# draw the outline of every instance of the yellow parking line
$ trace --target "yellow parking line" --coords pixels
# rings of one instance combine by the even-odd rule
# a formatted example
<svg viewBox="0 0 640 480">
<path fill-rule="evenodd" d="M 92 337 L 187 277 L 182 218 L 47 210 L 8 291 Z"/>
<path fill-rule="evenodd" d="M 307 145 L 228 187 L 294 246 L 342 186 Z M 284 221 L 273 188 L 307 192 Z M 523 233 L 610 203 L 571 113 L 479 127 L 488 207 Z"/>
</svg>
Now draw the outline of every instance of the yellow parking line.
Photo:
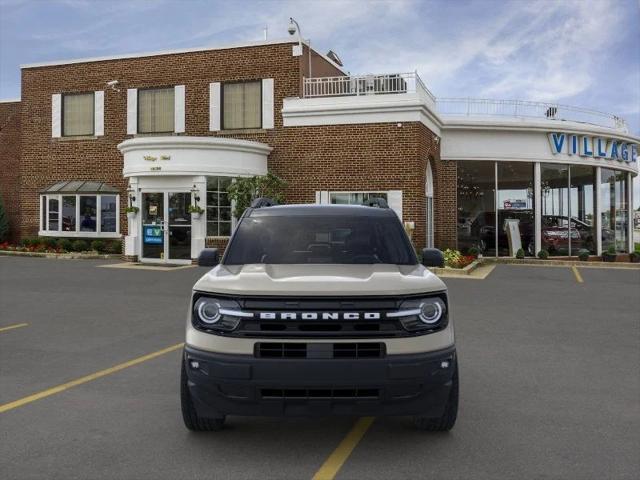
<svg viewBox="0 0 640 480">
<path fill-rule="evenodd" d="M 131 360 L 100 371 L 57 386 L 0 406 L 0 413 L 2 413 L 28 404 L 40 399 L 59 393 L 71 388 L 100 378 L 144 362 L 158 357 L 165 354 L 179 349 L 183 347 L 183 342 L 169 347 Z"/>
<path fill-rule="evenodd" d="M 20 324 L 16 324 L 5 327 L 0 328 L 0 332 L 2 332 L 14 329 L 24 327 L 29 325 L 26 323 L 22 323 Z"/>
<path fill-rule="evenodd" d="M 584 283 L 583 279 L 581 275 L 576 266 L 573 266 L 571 267 L 577 282 L 580 283 Z"/>
<path fill-rule="evenodd" d="M 372 424 L 375 419 L 374 417 L 363 417 L 358 420 L 350 431 L 319 469 L 314 476 L 312 480 L 333 480 L 340 469 Z"/>
</svg>

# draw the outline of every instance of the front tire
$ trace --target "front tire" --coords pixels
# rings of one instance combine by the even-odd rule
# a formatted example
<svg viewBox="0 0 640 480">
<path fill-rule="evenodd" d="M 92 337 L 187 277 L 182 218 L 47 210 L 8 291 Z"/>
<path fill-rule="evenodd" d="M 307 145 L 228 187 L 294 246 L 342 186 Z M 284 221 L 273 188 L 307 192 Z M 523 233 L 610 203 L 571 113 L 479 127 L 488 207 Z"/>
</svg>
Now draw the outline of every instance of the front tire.
<svg viewBox="0 0 640 480">
<path fill-rule="evenodd" d="M 455 363 L 455 370 L 452 379 L 452 384 L 448 399 L 442 416 L 434 418 L 418 416 L 414 417 L 414 423 L 417 428 L 421 430 L 433 432 L 443 432 L 450 431 L 456 423 L 458 409 L 459 393 L 459 386 L 457 362 Z"/>
<path fill-rule="evenodd" d="M 182 361 L 180 390 L 181 394 L 181 407 L 183 420 L 186 428 L 192 431 L 202 432 L 207 431 L 218 431 L 222 429 L 225 421 L 225 417 L 215 418 L 203 418 L 198 415 L 195 409 L 188 386 L 188 382 L 184 357 Z"/>
</svg>

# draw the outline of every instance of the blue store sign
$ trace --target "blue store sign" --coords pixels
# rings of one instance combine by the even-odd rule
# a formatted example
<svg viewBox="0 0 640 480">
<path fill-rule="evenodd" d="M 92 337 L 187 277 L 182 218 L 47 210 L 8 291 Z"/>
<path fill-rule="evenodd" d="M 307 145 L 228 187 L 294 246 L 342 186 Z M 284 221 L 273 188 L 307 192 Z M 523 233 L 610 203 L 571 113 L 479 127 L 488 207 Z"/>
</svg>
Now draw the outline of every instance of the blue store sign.
<svg viewBox="0 0 640 480">
<path fill-rule="evenodd" d="M 157 226 L 143 226 L 143 240 L 145 244 L 159 245 L 163 244 L 163 232 L 161 227 Z"/>
</svg>

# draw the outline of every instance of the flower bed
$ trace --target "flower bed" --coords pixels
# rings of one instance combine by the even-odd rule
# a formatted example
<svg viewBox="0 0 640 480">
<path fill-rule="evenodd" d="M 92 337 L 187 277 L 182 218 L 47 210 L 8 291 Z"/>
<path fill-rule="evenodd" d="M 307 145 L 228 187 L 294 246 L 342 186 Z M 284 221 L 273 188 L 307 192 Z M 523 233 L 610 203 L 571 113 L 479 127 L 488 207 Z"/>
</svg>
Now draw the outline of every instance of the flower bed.
<svg viewBox="0 0 640 480">
<path fill-rule="evenodd" d="M 7 242 L 0 243 L 0 251 L 30 253 L 52 254 L 81 253 L 120 254 L 122 251 L 122 242 L 119 240 L 108 240 L 96 239 L 92 240 L 77 239 L 73 240 L 66 238 L 59 239 L 47 237 L 36 237 L 38 238 L 25 239 L 19 244 L 11 244 Z"/>
<path fill-rule="evenodd" d="M 445 263 L 447 267 L 458 269 L 462 269 L 474 262 L 477 258 L 473 255 L 464 255 L 457 250 L 448 249 L 444 251 Z"/>
</svg>

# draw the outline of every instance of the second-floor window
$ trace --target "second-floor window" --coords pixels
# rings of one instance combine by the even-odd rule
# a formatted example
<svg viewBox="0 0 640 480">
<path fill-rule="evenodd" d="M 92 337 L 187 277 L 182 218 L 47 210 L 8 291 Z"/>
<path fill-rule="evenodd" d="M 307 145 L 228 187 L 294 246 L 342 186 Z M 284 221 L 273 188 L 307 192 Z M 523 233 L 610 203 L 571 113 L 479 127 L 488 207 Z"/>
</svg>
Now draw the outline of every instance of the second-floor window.
<svg viewBox="0 0 640 480">
<path fill-rule="evenodd" d="M 138 91 L 138 133 L 163 133 L 174 132 L 174 120 L 175 96 L 174 87 L 169 88 L 147 89 L 142 89 Z"/>
<path fill-rule="evenodd" d="M 63 101 L 62 110 L 62 136 L 89 136 L 94 135 L 94 110 L 95 106 L 94 99 L 94 91 L 87 93 L 64 94 L 62 97 Z"/>
<path fill-rule="evenodd" d="M 223 120 L 222 125 L 222 129 L 258 129 L 262 128 L 262 85 L 261 81 L 254 81 L 250 82 L 226 83 L 222 85 L 223 111 L 222 116 Z"/>
</svg>

